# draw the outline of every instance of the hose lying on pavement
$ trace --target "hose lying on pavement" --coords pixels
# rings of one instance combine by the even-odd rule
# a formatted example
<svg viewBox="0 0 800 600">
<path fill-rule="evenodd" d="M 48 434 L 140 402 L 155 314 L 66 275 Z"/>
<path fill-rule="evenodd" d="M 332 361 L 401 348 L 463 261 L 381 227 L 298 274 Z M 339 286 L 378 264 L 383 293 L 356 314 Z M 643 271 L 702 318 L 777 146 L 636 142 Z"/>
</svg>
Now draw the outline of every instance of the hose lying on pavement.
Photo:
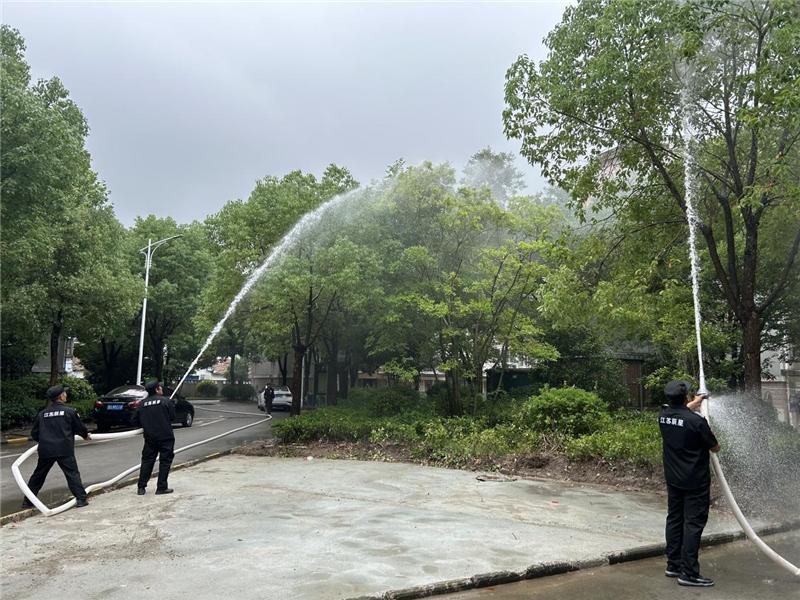
<svg viewBox="0 0 800 600">
<path fill-rule="evenodd" d="M 73 498 L 61 505 L 51 509 L 42 503 L 37 496 L 33 494 L 20 472 L 20 465 L 38 450 L 38 444 L 29 449 L 14 461 L 11 468 L 14 479 L 26 498 L 45 516 L 53 516 L 67 510 L 75 505 L 77 499 Z M 175 450 L 175 454 L 182 452 L 254 426 L 260 425 L 272 419 L 269 414 L 264 418 L 250 424 L 242 426 L 207 439 L 196 442 Z M 87 494 L 112 485 L 136 471 L 140 468 L 141 463 L 127 469 L 113 478 L 107 481 L 90 485 L 86 488 Z M 143 433 L 142 429 L 110 434 L 92 434 L 90 442 L 96 441 L 134 437 Z M 259 414 L 239 412 L 239 414 L 261 417 Z M 75 440 L 81 440 L 80 436 L 75 436 Z"/>
</svg>

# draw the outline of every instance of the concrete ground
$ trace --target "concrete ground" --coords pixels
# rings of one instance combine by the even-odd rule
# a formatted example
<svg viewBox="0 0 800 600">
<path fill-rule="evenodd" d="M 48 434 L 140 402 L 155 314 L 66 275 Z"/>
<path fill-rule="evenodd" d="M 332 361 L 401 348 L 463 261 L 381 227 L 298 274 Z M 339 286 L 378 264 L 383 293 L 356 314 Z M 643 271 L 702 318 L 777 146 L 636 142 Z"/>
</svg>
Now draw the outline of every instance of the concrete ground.
<svg viewBox="0 0 800 600">
<path fill-rule="evenodd" d="M 664 501 L 646 494 L 624 493 L 608 488 L 549 481 L 480 482 L 475 473 L 398 463 L 288 459 L 231 455 L 176 472 L 169 477 L 176 494 L 138 497 L 132 487 L 90 498 L 90 506 L 49 518 L 39 516 L 2 528 L 2 596 L 17 598 L 63 597 L 88 599 L 192 597 L 199 600 L 219 597 L 273 599 L 333 599 L 380 595 L 385 592 L 500 571 L 522 572 L 533 566 L 563 561 L 597 565 L 607 555 L 662 542 Z M 706 532 L 735 531 L 735 523 L 713 513 Z"/>
<path fill-rule="evenodd" d="M 698 598 L 704 600 L 784 600 L 800 597 L 800 579 L 770 561 L 748 539 L 729 544 L 703 549 L 700 556 L 702 574 L 715 579 L 715 587 L 706 589 L 688 589 L 677 586 L 676 580 L 663 577 L 664 560 L 660 557 L 591 569 L 539 579 L 440 596 L 441 600 L 548 600 L 556 598 L 563 600 L 585 599 L 600 600 L 673 600 L 677 598 Z M 789 559 L 800 562 L 800 530 L 764 537 L 769 545 Z"/>
</svg>

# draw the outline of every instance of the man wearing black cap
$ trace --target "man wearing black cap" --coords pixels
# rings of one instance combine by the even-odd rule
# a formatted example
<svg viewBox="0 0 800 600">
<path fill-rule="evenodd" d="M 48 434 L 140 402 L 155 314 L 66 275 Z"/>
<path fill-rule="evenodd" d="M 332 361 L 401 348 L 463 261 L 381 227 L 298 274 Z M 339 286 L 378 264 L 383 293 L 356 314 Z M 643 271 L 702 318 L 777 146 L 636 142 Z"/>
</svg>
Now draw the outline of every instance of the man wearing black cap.
<svg viewBox="0 0 800 600">
<path fill-rule="evenodd" d="M 689 384 L 684 381 L 671 381 L 665 388 L 665 394 L 669 402 L 662 407 L 659 418 L 659 423 L 663 444 L 663 462 L 668 495 L 668 513 L 666 521 L 666 543 L 667 565 L 665 573 L 666 577 L 676 577 L 680 586 L 709 587 L 714 585 L 713 580 L 700 576 L 698 554 L 702 533 L 708 518 L 710 499 L 710 483 L 709 452 L 718 452 L 720 447 L 705 418 L 694 411 L 700 407 L 706 395 L 697 395 L 689 402 Z"/>
<path fill-rule="evenodd" d="M 74 452 L 74 436 L 78 435 L 88 440 L 90 435 L 76 410 L 65 405 L 69 390 L 60 384 L 48 389 L 46 395 L 51 404 L 37 414 L 30 436 L 38 443 L 38 460 L 37 465 L 27 485 L 35 496 L 39 493 L 53 464 L 58 463 L 66 478 L 69 489 L 76 499 L 76 507 L 88 506 L 86 491 L 82 483 Z M 29 508 L 34 505 L 26 498 L 23 502 L 23 508 Z"/>
<path fill-rule="evenodd" d="M 148 382 L 145 387 L 149 394 L 147 398 L 143 400 L 133 418 L 134 426 L 141 426 L 144 431 L 144 442 L 138 488 L 138 495 L 145 495 L 147 483 L 152 473 L 157 455 L 159 458 L 159 469 L 156 490 L 155 494 L 168 494 L 174 491 L 168 487 L 167 481 L 174 454 L 174 434 L 172 428 L 172 422 L 175 417 L 175 404 L 172 400 L 163 396 L 163 389 L 160 382 L 154 380 Z"/>
</svg>

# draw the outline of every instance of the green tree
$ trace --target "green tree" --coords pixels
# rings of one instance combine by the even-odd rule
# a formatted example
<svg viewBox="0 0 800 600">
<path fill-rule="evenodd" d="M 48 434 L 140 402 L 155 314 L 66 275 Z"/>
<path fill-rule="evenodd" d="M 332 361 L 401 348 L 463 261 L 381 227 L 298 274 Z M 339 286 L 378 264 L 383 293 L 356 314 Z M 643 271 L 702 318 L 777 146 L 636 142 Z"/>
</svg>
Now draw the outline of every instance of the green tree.
<svg viewBox="0 0 800 600">
<path fill-rule="evenodd" d="M 800 135 L 800 89 L 796 84 L 800 72 L 800 6 L 792 0 L 733 2 L 702 0 L 680 3 L 668 0 L 640 3 L 619 0 L 585 0 L 566 9 L 561 23 L 545 38 L 550 56 L 539 64 L 522 55 L 507 72 L 504 119 L 506 135 L 522 140 L 522 154 L 555 183 L 570 192 L 579 209 L 610 207 L 653 228 L 659 224 L 651 209 L 674 206 L 670 219 L 686 216 L 682 123 L 688 114 L 694 135 L 692 149 L 697 163 L 696 197 L 700 208 L 700 227 L 717 287 L 740 329 L 739 353 L 747 389 L 758 393 L 761 379 L 760 351 L 764 331 L 785 331 L 785 319 L 778 318 L 788 298 L 798 293 L 798 250 L 800 246 L 800 175 L 798 142 Z"/>
<path fill-rule="evenodd" d="M 0 39 L 3 110 L 0 114 L 0 134 L 3 140 L 1 161 L 3 166 L 0 184 L 4 233 L 0 245 L 3 273 L 2 303 L 4 325 L 2 334 L 5 375 L 25 373 L 48 345 L 42 341 L 49 338 L 51 362 L 50 382 L 54 384 L 59 374 L 57 359 L 59 340 L 68 336 L 78 336 L 89 342 L 114 321 L 129 319 L 135 307 L 134 284 L 124 265 L 124 257 L 116 242 L 124 233 L 107 200 L 105 188 L 91 168 L 89 155 L 85 148 L 88 126 L 79 108 L 70 100 L 68 92 L 56 77 L 31 85 L 29 70 L 24 58 L 24 42 L 16 30 L 2 25 Z"/>
<path fill-rule="evenodd" d="M 377 204 L 380 218 L 375 220 L 384 248 L 389 295 L 375 334 L 375 351 L 389 355 L 385 367 L 398 376 L 409 378 L 427 367 L 443 371 L 449 388 L 447 412 L 460 415 L 464 408 L 461 396 L 462 379 L 471 382 L 473 397 L 477 395 L 486 362 L 501 360 L 502 347 L 520 357 L 545 359 L 553 357 L 553 349 L 540 341 L 533 316 L 534 293 L 545 271 L 543 256 L 551 244 L 547 239 L 544 214 L 555 214 L 540 206 L 523 213 L 539 220 L 525 220 L 501 208 L 488 189 L 455 188 L 455 173 L 450 167 L 428 164 L 402 170 Z M 524 199 L 516 199 L 514 204 L 522 206 Z"/>
<path fill-rule="evenodd" d="M 128 260 L 137 274 L 139 289 L 143 290 L 144 274 L 144 258 L 139 250 L 147 246 L 149 240 L 155 241 L 176 235 L 181 236 L 161 246 L 153 256 L 149 277 L 147 314 L 145 324 L 145 354 L 143 362 L 143 373 L 160 380 L 172 380 L 180 377 L 193 359 L 201 344 L 202 336 L 195 330 L 194 319 L 200 304 L 200 299 L 211 273 L 212 254 L 203 224 L 195 223 L 186 225 L 178 224 L 171 218 L 160 218 L 150 215 L 146 217 L 138 217 L 130 233 L 131 240 L 128 246 Z M 142 325 L 139 319 L 135 341 L 138 349 L 138 328 Z"/>
<path fill-rule="evenodd" d="M 524 177 L 515 164 L 516 156 L 512 153 L 497 153 L 487 147 L 472 155 L 463 169 L 462 184 L 467 187 L 475 189 L 486 188 L 491 192 L 493 198 L 502 205 L 506 204 L 509 198 L 517 195 L 524 187 Z"/>
<path fill-rule="evenodd" d="M 259 180 L 247 200 L 230 202 L 217 214 L 207 219 L 206 226 L 215 254 L 213 274 L 203 295 L 201 312 L 195 324 L 203 331 L 210 330 L 247 279 L 303 215 L 315 209 L 328 200 L 357 187 L 357 183 L 346 169 L 330 164 L 320 179 L 296 170 L 281 178 L 269 176 Z M 294 318 L 289 306 L 283 302 L 285 282 L 271 278 L 268 272 L 264 279 L 273 283 L 260 285 L 238 310 L 242 315 L 242 327 L 238 328 L 241 338 L 236 344 L 244 356 L 263 356 L 280 359 L 291 346 L 295 356 L 295 371 L 292 384 L 296 387 L 296 411 L 299 415 L 301 368 L 302 359 L 319 329 L 313 323 L 315 297 L 312 290 L 309 310 L 309 297 L 304 295 L 306 306 L 292 304 L 299 319 Z M 213 349 L 225 351 L 220 342 Z"/>
</svg>

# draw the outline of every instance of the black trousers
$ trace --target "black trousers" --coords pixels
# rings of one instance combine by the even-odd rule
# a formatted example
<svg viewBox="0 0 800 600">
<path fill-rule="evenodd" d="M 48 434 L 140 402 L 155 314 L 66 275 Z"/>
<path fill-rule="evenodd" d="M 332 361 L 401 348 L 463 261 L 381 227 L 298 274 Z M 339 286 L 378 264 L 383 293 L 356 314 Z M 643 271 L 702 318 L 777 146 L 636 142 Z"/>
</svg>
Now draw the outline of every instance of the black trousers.
<svg viewBox="0 0 800 600">
<path fill-rule="evenodd" d="M 39 456 L 36 468 L 30 478 L 28 486 L 35 495 L 40 491 L 52 466 L 57 463 L 63 472 L 66 479 L 69 490 L 78 500 L 85 500 L 87 496 L 86 491 L 82 483 L 75 456 L 48 457 L 43 457 Z"/>
<path fill-rule="evenodd" d="M 174 456 L 174 439 L 164 440 L 156 440 L 145 437 L 142 452 L 142 456 L 138 487 L 142 488 L 146 487 L 153 470 L 157 455 L 159 458 L 159 468 L 157 484 L 157 490 L 167 489 L 167 482 L 169 473 Z"/>
<path fill-rule="evenodd" d="M 273 398 L 269 396 L 265 397 L 265 414 L 271 414 L 272 410 L 273 402 Z"/>
<path fill-rule="evenodd" d="M 708 519 L 710 498 L 710 488 L 706 487 L 693 490 L 684 490 L 668 485 L 668 510 L 665 533 L 666 541 L 667 568 L 694 577 L 699 576 L 699 565 L 698 558 L 701 536 Z"/>
</svg>

